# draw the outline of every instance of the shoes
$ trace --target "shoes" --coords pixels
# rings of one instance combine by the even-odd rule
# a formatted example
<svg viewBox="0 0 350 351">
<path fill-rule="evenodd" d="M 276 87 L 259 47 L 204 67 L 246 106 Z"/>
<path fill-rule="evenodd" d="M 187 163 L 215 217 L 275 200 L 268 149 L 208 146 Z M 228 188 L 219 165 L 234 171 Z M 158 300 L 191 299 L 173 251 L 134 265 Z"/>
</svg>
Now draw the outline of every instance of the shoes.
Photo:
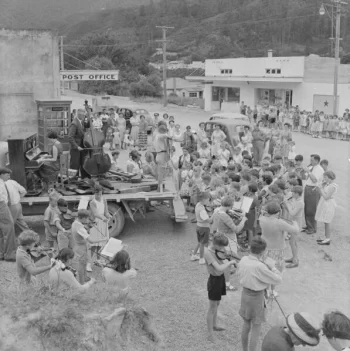
<svg viewBox="0 0 350 351">
<path fill-rule="evenodd" d="M 301 232 L 305 232 L 308 228 L 306 227 L 302 227 L 302 228 Z"/>
<path fill-rule="evenodd" d="M 199 255 L 195 254 L 192 254 L 191 257 L 191 259 L 189 260 L 193 261 L 200 260 L 200 259 Z"/>
<path fill-rule="evenodd" d="M 321 241 L 317 241 L 317 244 L 320 245 L 330 245 L 331 241 L 330 239 L 325 239 Z"/>
<path fill-rule="evenodd" d="M 90 263 L 87 263 L 86 270 L 88 272 L 92 272 L 92 268 Z"/>
<path fill-rule="evenodd" d="M 307 230 L 306 229 L 305 234 L 310 235 L 312 235 L 316 233 L 316 231 L 311 231 Z"/>
<path fill-rule="evenodd" d="M 199 263 L 200 265 L 204 265 L 205 263 L 205 262 L 204 258 L 200 258 L 202 259 L 199 259 Z"/>
<path fill-rule="evenodd" d="M 292 263 L 293 261 L 293 260 L 291 257 L 290 259 L 286 259 L 285 262 L 286 263 Z"/>
<path fill-rule="evenodd" d="M 291 269 L 289 268 L 295 268 L 299 266 L 299 262 L 297 261 L 295 262 L 291 262 L 290 264 L 286 265 L 286 269 L 287 268 Z"/>
</svg>

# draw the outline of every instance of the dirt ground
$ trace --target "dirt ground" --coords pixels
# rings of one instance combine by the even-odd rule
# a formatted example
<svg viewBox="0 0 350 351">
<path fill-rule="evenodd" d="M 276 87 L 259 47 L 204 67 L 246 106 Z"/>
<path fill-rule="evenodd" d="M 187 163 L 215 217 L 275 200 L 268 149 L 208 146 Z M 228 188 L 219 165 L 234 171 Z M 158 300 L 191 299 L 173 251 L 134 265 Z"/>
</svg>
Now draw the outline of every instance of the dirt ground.
<svg viewBox="0 0 350 351">
<path fill-rule="evenodd" d="M 191 223 L 175 223 L 169 218 L 170 208 L 164 206 L 157 206 L 155 212 L 148 214 L 147 219 L 137 218 L 136 224 L 127 219 L 125 228 L 120 238 L 127 245 L 132 259 L 132 263 L 139 271 L 130 297 L 138 304 L 144 307 L 153 317 L 154 326 L 162 339 L 162 349 L 174 351 L 187 350 L 199 351 L 219 349 L 223 351 L 234 350 L 241 350 L 240 333 L 242 322 L 238 314 L 241 289 L 237 292 L 229 292 L 219 307 L 219 320 L 226 327 L 226 331 L 218 334 L 218 345 L 207 343 L 205 321 L 208 304 L 206 286 L 208 276 L 206 268 L 190 261 L 190 251 L 195 245 L 195 225 Z M 298 153 L 304 154 L 305 165 L 309 164 L 309 154 L 316 153 L 330 161 L 330 169 L 336 173 L 339 189 L 336 197 L 338 208 L 333 224 L 331 247 L 321 247 L 316 244 L 316 235 L 299 234 L 300 267 L 285 272 L 282 285 L 278 288 L 280 305 L 286 314 L 299 311 L 309 312 L 321 320 L 324 313 L 333 309 L 338 309 L 350 317 L 350 303 L 349 292 L 350 288 L 349 269 L 350 265 L 349 210 L 350 199 L 349 186 L 350 175 L 349 162 L 349 143 L 334 140 L 314 139 L 309 136 L 293 133 Z M 174 115 L 176 122 L 184 126 L 188 124 L 195 126 L 202 120 L 207 120 L 210 114 L 185 108 L 170 107 L 167 112 Z M 263 326 L 262 337 L 271 325 L 283 323 L 282 315 L 275 302 L 269 308 L 268 322 Z M 14 264 L 0 262 L 0 276 L 13 280 L 15 276 L 15 268 Z M 324 338 L 316 350 L 321 351 L 332 350 Z M 153 103 L 147 109 L 153 112 L 164 112 L 163 108 Z M 43 233 L 42 224 L 35 222 L 35 229 L 39 232 Z M 0 298 L 2 289 L 6 289 L 6 282 L 1 278 Z M 323 235 L 324 230 L 320 225 L 318 234 Z M 232 284 L 237 283 L 232 275 Z M 84 97 L 73 97 L 82 101 Z M 124 153 L 123 160 L 128 156 Z"/>
</svg>

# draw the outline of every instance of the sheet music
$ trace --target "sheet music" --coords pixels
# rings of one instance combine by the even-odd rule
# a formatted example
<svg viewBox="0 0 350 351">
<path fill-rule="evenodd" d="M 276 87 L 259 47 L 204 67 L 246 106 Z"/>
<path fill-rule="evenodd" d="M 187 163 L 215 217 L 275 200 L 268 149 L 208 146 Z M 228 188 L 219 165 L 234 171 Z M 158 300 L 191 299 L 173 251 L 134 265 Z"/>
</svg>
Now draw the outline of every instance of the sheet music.
<svg viewBox="0 0 350 351">
<path fill-rule="evenodd" d="M 106 257 L 113 258 L 116 254 L 116 253 L 123 249 L 122 241 L 111 237 L 103 249 L 101 253 L 101 255 L 108 256 Z"/>
<path fill-rule="evenodd" d="M 249 197 L 245 197 L 245 195 L 242 200 L 243 201 L 238 202 L 234 202 L 233 208 L 235 209 L 239 209 L 246 213 L 249 212 L 251 206 L 253 201 L 253 199 Z"/>
</svg>

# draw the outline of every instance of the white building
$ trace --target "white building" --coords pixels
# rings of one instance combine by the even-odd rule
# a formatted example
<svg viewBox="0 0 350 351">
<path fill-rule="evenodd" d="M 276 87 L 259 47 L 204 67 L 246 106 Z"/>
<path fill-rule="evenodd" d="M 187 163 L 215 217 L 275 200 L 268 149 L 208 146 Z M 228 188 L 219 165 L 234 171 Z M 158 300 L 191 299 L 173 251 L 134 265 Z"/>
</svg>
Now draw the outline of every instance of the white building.
<svg viewBox="0 0 350 351">
<path fill-rule="evenodd" d="M 185 79 L 194 82 L 202 82 L 204 86 L 205 111 L 223 110 L 230 111 L 238 110 L 240 103 L 244 101 L 245 105 L 253 107 L 263 102 L 273 105 L 294 106 L 299 105 L 300 109 L 313 111 L 321 110 L 332 115 L 333 108 L 334 59 L 311 55 L 307 57 L 273 57 L 270 51 L 269 56 L 262 58 L 240 58 L 205 60 L 205 76 L 201 77 L 190 76 Z M 350 108 L 350 65 L 340 65 L 339 70 L 338 101 L 338 113 L 342 113 L 346 108 Z"/>
<path fill-rule="evenodd" d="M 178 95 L 179 97 L 183 97 L 202 98 L 203 96 L 203 86 L 201 83 L 191 82 L 182 78 L 174 77 L 172 78 L 168 78 L 166 83 L 167 87 L 167 95 L 174 94 Z M 162 85 L 163 87 L 163 82 Z"/>
</svg>

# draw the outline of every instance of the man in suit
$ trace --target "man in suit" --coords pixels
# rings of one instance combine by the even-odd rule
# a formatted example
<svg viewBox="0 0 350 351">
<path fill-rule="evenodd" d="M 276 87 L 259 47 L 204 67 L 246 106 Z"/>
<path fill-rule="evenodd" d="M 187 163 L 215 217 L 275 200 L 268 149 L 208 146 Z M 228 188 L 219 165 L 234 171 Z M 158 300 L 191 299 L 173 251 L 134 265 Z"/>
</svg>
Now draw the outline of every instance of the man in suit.
<svg viewBox="0 0 350 351">
<path fill-rule="evenodd" d="M 70 126 L 68 137 L 70 144 L 70 157 L 71 155 L 70 164 L 70 169 L 77 169 L 77 177 L 80 169 L 80 174 L 82 179 L 86 178 L 90 178 L 89 174 L 84 170 L 83 166 L 85 159 L 87 155 L 86 151 L 84 151 L 84 146 L 83 142 L 84 136 L 84 128 L 83 124 L 86 113 L 82 108 L 77 111 L 77 118 L 76 116 Z"/>
</svg>

